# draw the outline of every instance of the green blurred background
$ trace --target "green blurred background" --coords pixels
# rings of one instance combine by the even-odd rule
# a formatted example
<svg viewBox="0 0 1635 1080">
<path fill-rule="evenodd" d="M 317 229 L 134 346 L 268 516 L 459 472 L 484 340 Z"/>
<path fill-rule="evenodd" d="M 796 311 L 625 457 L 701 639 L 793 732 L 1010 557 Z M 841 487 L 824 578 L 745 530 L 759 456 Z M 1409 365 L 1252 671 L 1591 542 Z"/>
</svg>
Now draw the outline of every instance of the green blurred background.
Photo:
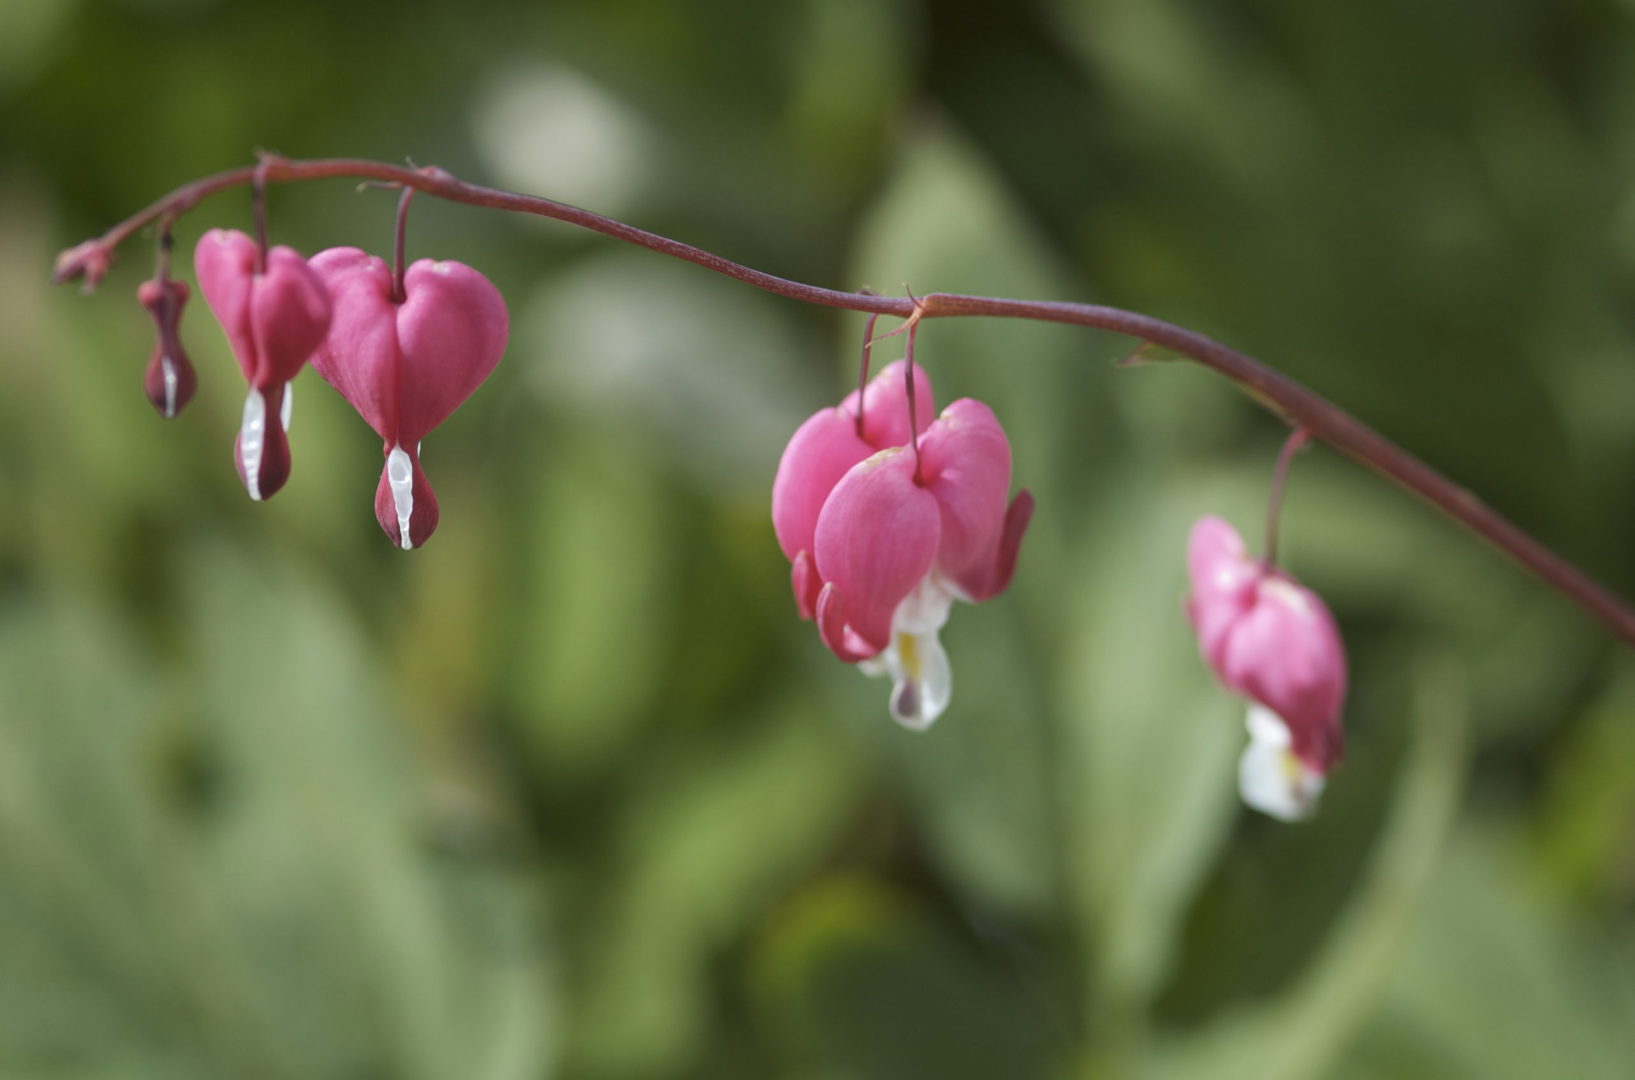
<svg viewBox="0 0 1635 1080">
<path fill-rule="evenodd" d="M 419 200 L 408 251 L 478 265 L 509 298 L 513 341 L 497 373 L 424 447 L 444 521 L 424 551 L 395 551 L 372 518 L 379 440 L 310 371 L 296 382 L 291 485 L 266 505 L 245 499 L 229 454 L 244 385 L 200 301 L 183 325 L 202 389 L 179 421 L 157 420 L 139 386 L 153 332 L 132 295 L 152 256 L 141 235 L 94 298 L 46 285 L 51 256 L 192 177 L 249 161 L 253 149 L 435 163 L 469 178 L 569 200 L 814 284 L 1105 301 L 1198 328 L 1292 373 L 1444 469 L 1625 596 L 1635 596 L 1635 4 L 1610 0 L 889 2 L 834 0 L 502 4 L 0 0 L 0 1078 L 911 1077 L 1620 1078 L 1635 1074 L 1635 664 L 1601 627 L 1423 507 L 1321 448 L 1297 462 L 1286 507 L 1285 561 L 1333 604 L 1351 649 L 1350 751 L 1315 822 L 1289 828 L 1241 809 L 1233 790 L 1243 708 L 1211 684 L 1180 613 L 1184 533 L 1198 514 L 1225 513 L 1254 540 L 1281 426 L 1228 385 L 1187 364 L 1112 369 L 1131 342 L 1069 328 L 945 321 L 919 339 L 941 402 L 970 394 L 996 407 L 1039 507 L 1012 590 L 949 624 L 955 703 L 929 735 L 895 729 L 882 685 L 836 663 L 794 614 L 766 500 L 783 440 L 852 379 L 861 317 L 805 307 L 564 226 Z M 274 189 L 272 237 L 300 248 L 389 245 L 393 195 L 329 182 Z M 247 227 L 248 197 L 232 191 L 181 221 L 180 251 L 209 226 Z"/>
</svg>

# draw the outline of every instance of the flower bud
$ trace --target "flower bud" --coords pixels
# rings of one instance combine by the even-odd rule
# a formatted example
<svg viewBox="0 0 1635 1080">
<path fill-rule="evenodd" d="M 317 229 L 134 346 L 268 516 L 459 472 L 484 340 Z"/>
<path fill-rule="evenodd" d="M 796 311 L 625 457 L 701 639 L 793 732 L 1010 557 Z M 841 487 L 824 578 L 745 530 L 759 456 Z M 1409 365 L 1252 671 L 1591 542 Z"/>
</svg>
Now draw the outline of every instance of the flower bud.
<svg viewBox="0 0 1635 1080">
<path fill-rule="evenodd" d="M 509 322 L 504 299 L 480 272 L 455 261 L 418 260 L 406 270 L 401 298 L 394 295 L 393 273 L 385 261 L 356 248 L 333 248 L 316 254 L 310 264 L 327 286 L 334 300 L 334 321 L 313 362 L 320 375 L 346 398 L 382 439 L 386 463 L 376 493 L 376 516 L 384 532 L 403 550 L 421 546 L 436 528 L 439 516 L 436 499 L 420 465 L 420 442 L 478 387 L 499 362 L 507 342 Z"/>
<path fill-rule="evenodd" d="M 1252 740 L 1240 763 L 1240 791 L 1246 803 L 1277 818 L 1294 820 L 1310 816 L 1329 772 L 1342 755 L 1343 739 L 1340 716 L 1348 680 L 1345 653 L 1334 619 L 1320 598 L 1281 570 L 1247 556 L 1241 537 L 1219 517 L 1205 517 L 1196 523 L 1189 539 L 1188 564 L 1192 593 L 1185 608 L 1199 638 L 1201 654 L 1224 686 L 1251 702 L 1246 724 Z"/>
<path fill-rule="evenodd" d="M 144 377 L 144 387 L 147 397 L 161 416 L 167 419 L 175 418 L 193 397 L 197 385 L 196 374 L 179 339 L 179 325 L 183 309 L 191 292 L 183 281 L 171 279 L 155 279 L 142 282 L 137 291 L 137 298 L 154 319 L 158 338 Z"/>
<path fill-rule="evenodd" d="M 287 386 L 326 336 L 331 318 L 331 300 L 323 282 L 294 250 L 281 246 L 270 248 L 259 270 L 257 244 L 242 231 L 214 229 L 202 236 L 195 251 L 195 268 L 204 297 L 226 333 L 235 356 L 250 385 L 234 456 L 240 477 L 253 500 L 268 498 L 283 486 L 289 474 L 290 458 L 286 434 L 290 400 Z"/>
</svg>

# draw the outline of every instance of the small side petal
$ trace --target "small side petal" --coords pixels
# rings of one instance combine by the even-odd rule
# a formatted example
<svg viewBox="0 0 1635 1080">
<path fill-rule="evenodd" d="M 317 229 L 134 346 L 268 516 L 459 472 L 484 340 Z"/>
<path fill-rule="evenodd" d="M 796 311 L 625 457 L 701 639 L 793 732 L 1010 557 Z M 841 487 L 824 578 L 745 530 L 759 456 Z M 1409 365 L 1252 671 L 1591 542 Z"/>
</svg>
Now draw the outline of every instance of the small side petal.
<svg viewBox="0 0 1635 1080">
<path fill-rule="evenodd" d="M 866 663 L 880 653 L 880 648 L 862 640 L 848 625 L 845 600 L 833 584 L 824 584 L 818 595 L 815 607 L 815 617 L 821 639 L 836 657 L 846 663 Z"/>
<path fill-rule="evenodd" d="M 798 616 L 805 621 L 814 618 L 817 597 L 824 584 L 818 576 L 809 551 L 803 550 L 797 553 L 791 564 L 791 588 L 796 601 Z"/>
</svg>

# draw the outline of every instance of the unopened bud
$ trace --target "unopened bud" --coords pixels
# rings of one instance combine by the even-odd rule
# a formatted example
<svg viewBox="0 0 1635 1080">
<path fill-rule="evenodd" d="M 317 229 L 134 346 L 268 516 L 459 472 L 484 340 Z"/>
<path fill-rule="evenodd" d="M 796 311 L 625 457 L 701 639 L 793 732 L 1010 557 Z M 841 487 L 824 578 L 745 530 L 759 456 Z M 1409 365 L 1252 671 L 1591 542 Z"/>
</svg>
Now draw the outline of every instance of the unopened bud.
<svg viewBox="0 0 1635 1080">
<path fill-rule="evenodd" d="M 182 280 L 146 280 L 137 289 L 137 297 L 154 319 L 157 335 L 155 347 L 144 377 L 144 387 L 148 398 L 162 417 L 173 419 L 192 398 L 196 389 L 196 374 L 180 342 L 179 325 L 183 309 L 189 297 L 189 289 Z"/>
</svg>

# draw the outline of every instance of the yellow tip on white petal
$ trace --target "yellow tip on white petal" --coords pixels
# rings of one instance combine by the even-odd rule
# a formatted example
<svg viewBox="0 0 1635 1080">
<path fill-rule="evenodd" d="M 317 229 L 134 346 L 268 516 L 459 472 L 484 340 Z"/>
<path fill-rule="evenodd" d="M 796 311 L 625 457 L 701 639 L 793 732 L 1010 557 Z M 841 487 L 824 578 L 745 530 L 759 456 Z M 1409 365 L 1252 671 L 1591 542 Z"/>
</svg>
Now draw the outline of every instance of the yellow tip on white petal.
<svg viewBox="0 0 1635 1080">
<path fill-rule="evenodd" d="M 1324 786 L 1325 778 L 1302 762 L 1290 749 L 1290 738 L 1287 726 L 1278 715 L 1259 705 L 1252 705 L 1247 716 L 1247 725 L 1251 739 L 1240 760 L 1239 777 L 1240 794 L 1246 804 L 1255 809 L 1283 821 L 1305 820 L 1314 812 Z"/>
<path fill-rule="evenodd" d="M 890 704 L 892 716 L 901 724 L 913 730 L 923 730 L 929 727 L 947 707 L 951 694 L 951 671 L 946 653 L 934 631 L 926 634 L 898 633 L 885 661 L 894 681 Z"/>
</svg>

